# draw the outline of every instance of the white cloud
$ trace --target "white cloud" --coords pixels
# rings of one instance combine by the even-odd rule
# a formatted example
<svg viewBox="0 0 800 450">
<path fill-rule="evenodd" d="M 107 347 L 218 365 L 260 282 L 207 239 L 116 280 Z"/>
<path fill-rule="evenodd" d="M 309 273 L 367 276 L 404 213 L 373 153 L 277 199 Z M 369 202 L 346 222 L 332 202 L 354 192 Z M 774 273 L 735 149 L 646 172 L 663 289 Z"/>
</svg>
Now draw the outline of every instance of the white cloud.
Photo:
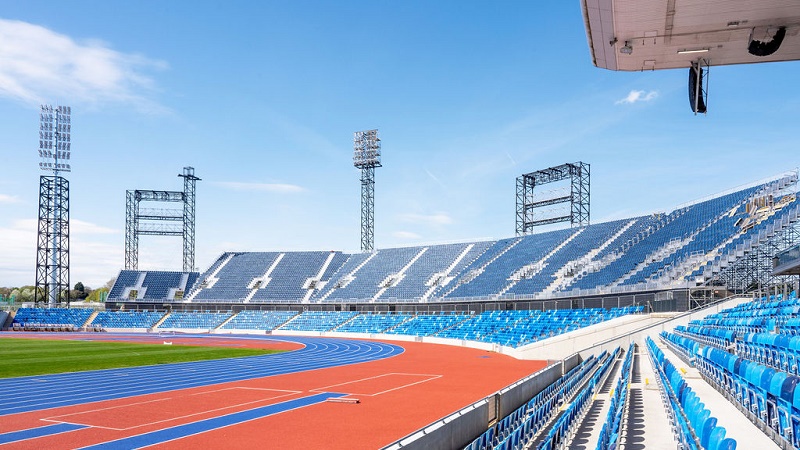
<svg viewBox="0 0 800 450">
<path fill-rule="evenodd" d="M 135 54 L 126 54 L 112 49 L 106 44 L 96 40 L 77 41 L 70 37 L 41 26 L 21 21 L 0 19 L 0 95 L 12 98 L 28 104 L 48 103 L 49 99 L 58 98 L 85 104 L 122 103 L 131 104 L 146 112 L 163 112 L 164 108 L 150 98 L 154 90 L 154 82 L 144 71 L 151 70 L 162 70 L 168 67 L 166 63 Z"/>
<path fill-rule="evenodd" d="M 402 221 L 410 223 L 430 225 L 447 225 L 453 223 L 453 219 L 448 214 L 444 213 L 424 214 L 407 213 L 397 216 Z"/>
<path fill-rule="evenodd" d="M 215 184 L 224 188 L 240 191 L 253 191 L 277 193 L 297 193 L 306 191 L 303 187 L 297 185 L 281 183 L 256 183 L 234 182 L 217 182 Z"/>
<path fill-rule="evenodd" d="M 117 234 L 122 232 L 120 230 L 104 227 L 96 224 L 76 219 L 70 219 L 70 230 L 71 234 Z"/>
<path fill-rule="evenodd" d="M 408 231 L 396 231 L 392 233 L 392 236 L 399 239 L 408 240 L 416 240 L 421 238 L 421 236 L 415 233 Z"/>
<path fill-rule="evenodd" d="M 118 272 L 123 263 L 122 246 L 117 237 L 112 237 L 113 242 L 105 242 L 101 236 L 118 233 L 118 231 L 74 218 L 70 222 L 70 272 L 71 283 L 81 281 L 88 286 L 95 287 L 101 286 Z M 37 238 L 37 219 L 21 219 L 12 222 L 8 227 L 0 227 L 0 247 L 4 256 L 0 262 L 0 286 L 17 286 L 35 283 L 35 273 Z"/>
<path fill-rule="evenodd" d="M 32 285 L 35 281 L 36 243 L 36 219 L 32 220 L 17 220 L 7 227 L 0 227 L 0 248 L 3 256 L 0 260 L 0 286 L 10 286 Z"/>
<path fill-rule="evenodd" d="M 658 91 L 652 91 L 646 92 L 643 90 L 631 90 L 626 97 L 615 102 L 615 104 L 633 104 L 639 102 L 648 102 L 657 98 L 658 96 Z"/>
<path fill-rule="evenodd" d="M 0 203 L 4 203 L 8 204 L 13 203 L 20 203 L 20 199 L 18 197 L 5 194 L 0 194 Z"/>
</svg>

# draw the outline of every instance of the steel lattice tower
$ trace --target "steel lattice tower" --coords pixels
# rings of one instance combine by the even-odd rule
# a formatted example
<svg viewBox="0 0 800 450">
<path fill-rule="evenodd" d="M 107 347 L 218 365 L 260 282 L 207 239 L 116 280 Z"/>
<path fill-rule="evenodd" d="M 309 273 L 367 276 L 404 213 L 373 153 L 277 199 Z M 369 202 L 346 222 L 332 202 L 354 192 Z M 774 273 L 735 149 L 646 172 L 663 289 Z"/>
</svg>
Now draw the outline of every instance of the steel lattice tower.
<svg viewBox="0 0 800 450">
<path fill-rule="evenodd" d="M 374 200 L 375 168 L 381 167 L 381 142 L 378 136 L 378 129 L 354 132 L 354 152 L 353 161 L 355 167 L 361 169 L 361 250 L 365 252 L 374 250 Z"/>
<path fill-rule="evenodd" d="M 138 270 L 139 235 L 172 236 L 181 236 L 183 240 L 183 272 L 190 272 L 194 270 L 195 254 L 195 221 L 196 199 L 196 182 L 202 180 L 194 175 L 194 167 L 186 167 L 178 176 L 184 178 L 184 191 L 128 190 L 126 194 L 125 270 Z M 173 203 L 183 203 L 182 210 L 173 209 L 141 208 L 139 203 L 144 202 Z M 174 222 L 181 222 L 180 226 Z"/>
<path fill-rule="evenodd" d="M 546 169 L 521 175 L 516 179 L 516 234 L 521 235 L 529 233 L 537 226 L 569 221 L 572 227 L 590 225 L 590 164 L 581 162 L 564 164 Z M 534 197 L 534 189 L 545 184 L 558 182 L 566 179 L 570 180 L 570 193 L 559 193 L 541 198 Z M 565 203 L 570 203 L 569 215 L 554 215 L 540 214 L 542 208 Z"/>
<path fill-rule="evenodd" d="M 195 218 L 196 182 L 202 180 L 194 175 L 194 167 L 183 167 L 183 173 L 177 176 L 184 178 L 184 196 L 183 219 L 183 272 L 189 272 L 195 270 Z"/>
<path fill-rule="evenodd" d="M 36 275 L 34 301 L 37 306 L 47 298 L 47 303 L 52 306 L 63 301 L 69 304 L 70 277 L 69 236 L 69 182 L 58 173 L 72 171 L 69 162 L 71 155 L 71 107 L 59 106 L 54 108 L 50 105 L 42 105 L 40 111 L 39 150 L 41 161 L 39 165 L 41 170 L 52 172 L 53 176 L 40 176 L 37 241 Z"/>
</svg>

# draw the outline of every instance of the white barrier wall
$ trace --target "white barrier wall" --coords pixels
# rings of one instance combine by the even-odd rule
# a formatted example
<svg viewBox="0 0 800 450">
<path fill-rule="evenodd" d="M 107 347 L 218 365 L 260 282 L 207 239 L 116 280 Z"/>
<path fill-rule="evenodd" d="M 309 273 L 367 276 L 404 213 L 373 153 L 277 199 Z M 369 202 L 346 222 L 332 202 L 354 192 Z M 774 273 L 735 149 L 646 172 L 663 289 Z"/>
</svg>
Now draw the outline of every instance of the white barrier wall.
<svg viewBox="0 0 800 450">
<path fill-rule="evenodd" d="M 579 352 L 582 358 L 597 354 L 605 350 L 610 351 L 619 346 L 626 348 L 633 342 L 641 343 L 647 335 L 654 339 L 663 331 L 673 331 L 675 327 L 680 325 L 687 326 L 691 320 L 698 320 L 703 318 L 710 314 L 717 313 L 725 309 L 732 308 L 740 304 L 752 301 L 752 297 L 739 296 L 731 298 L 714 304 L 698 310 L 681 314 L 672 318 L 663 319 L 654 324 L 650 325 L 604 341 L 600 340 L 594 345 L 581 349 Z"/>
</svg>

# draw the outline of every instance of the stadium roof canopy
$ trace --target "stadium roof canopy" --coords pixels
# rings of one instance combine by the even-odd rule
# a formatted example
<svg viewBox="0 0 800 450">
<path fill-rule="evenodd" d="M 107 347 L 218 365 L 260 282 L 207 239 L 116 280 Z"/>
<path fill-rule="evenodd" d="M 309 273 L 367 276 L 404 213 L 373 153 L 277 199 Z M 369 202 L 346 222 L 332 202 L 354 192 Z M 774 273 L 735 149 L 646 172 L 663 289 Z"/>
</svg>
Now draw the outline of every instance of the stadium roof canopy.
<svg viewBox="0 0 800 450">
<path fill-rule="evenodd" d="M 693 62 L 702 59 L 705 65 L 723 65 L 796 60 L 800 58 L 800 0 L 581 0 L 588 40 L 594 63 L 597 67 L 621 71 L 630 71 L 689 68 Z"/>
</svg>

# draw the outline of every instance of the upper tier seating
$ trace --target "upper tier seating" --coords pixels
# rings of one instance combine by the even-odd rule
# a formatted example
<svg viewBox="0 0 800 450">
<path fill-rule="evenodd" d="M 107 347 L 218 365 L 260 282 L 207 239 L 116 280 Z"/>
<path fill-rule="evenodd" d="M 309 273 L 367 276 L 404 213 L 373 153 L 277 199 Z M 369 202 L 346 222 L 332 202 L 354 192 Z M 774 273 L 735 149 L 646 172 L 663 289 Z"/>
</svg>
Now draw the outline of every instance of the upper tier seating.
<svg viewBox="0 0 800 450">
<path fill-rule="evenodd" d="M 200 275 L 196 272 L 148 271 L 122 270 L 109 293 L 108 301 L 135 301 L 168 301 L 179 300 L 186 295 L 175 296 L 179 292 L 188 292 Z M 134 299 L 130 291 L 137 291 Z"/>
<path fill-rule="evenodd" d="M 255 279 L 264 275 L 267 270 L 278 257 L 280 253 L 272 252 L 254 252 L 250 253 L 233 253 L 219 258 L 227 257 L 219 267 L 213 283 L 208 279 L 212 276 L 200 279 L 202 284 L 205 280 L 206 287 L 201 287 L 192 300 L 199 302 L 227 300 L 234 302 L 243 302 L 251 291 L 251 282 Z"/>
<path fill-rule="evenodd" d="M 187 283 L 179 272 L 150 272 L 122 271 L 110 294 L 111 301 L 128 300 L 126 292 L 139 289 L 139 301 L 170 300 L 170 292 L 183 288 L 189 293 L 179 300 L 225 303 L 329 303 L 374 302 L 388 303 L 450 301 L 502 298 L 515 299 L 546 298 L 554 293 L 589 290 L 589 294 L 617 289 L 678 287 L 704 282 L 761 241 L 776 226 L 785 226 L 789 219 L 795 220 L 800 203 L 795 195 L 778 194 L 776 181 L 723 195 L 677 209 L 672 212 L 492 241 L 382 249 L 366 253 L 346 254 L 339 252 L 248 252 L 223 253 L 202 275 L 190 274 Z"/>
<path fill-rule="evenodd" d="M 304 284 L 310 279 L 316 277 L 331 253 L 329 252 L 286 252 L 269 275 L 269 282 L 260 286 L 251 298 L 249 302 L 259 302 L 272 300 L 281 301 L 302 299 L 306 294 L 308 290 L 303 288 Z"/>
<path fill-rule="evenodd" d="M 518 243 L 499 256 L 478 275 L 469 281 L 460 285 L 447 296 L 448 298 L 486 296 L 499 293 L 507 286 L 512 275 L 524 266 L 538 262 L 557 247 L 566 239 L 576 232 L 572 229 L 566 229 L 522 237 Z"/>
<path fill-rule="evenodd" d="M 327 297 L 326 301 L 337 300 L 367 300 L 375 296 L 382 285 L 389 276 L 397 273 L 422 251 L 421 247 L 379 249 L 357 272 L 349 274 L 354 278 L 344 286 L 336 289 Z"/>
</svg>

